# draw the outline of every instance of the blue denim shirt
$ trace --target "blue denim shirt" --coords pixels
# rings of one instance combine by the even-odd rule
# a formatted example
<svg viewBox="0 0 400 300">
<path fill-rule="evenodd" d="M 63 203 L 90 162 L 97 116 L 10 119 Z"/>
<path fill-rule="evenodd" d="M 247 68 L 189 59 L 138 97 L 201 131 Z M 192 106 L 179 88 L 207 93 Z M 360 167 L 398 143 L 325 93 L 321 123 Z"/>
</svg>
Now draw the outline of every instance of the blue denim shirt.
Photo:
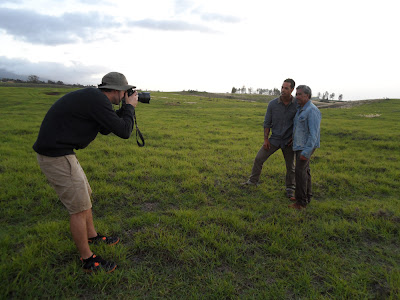
<svg viewBox="0 0 400 300">
<path fill-rule="evenodd" d="M 292 137 L 293 129 L 293 119 L 296 113 L 297 109 L 297 100 L 294 96 L 291 102 L 286 106 L 279 97 L 269 102 L 267 110 L 264 121 L 264 128 L 270 128 L 272 132 L 269 138 L 272 145 L 283 148 L 287 145 Z"/>
<path fill-rule="evenodd" d="M 320 132 L 321 114 L 319 110 L 310 100 L 303 107 L 299 106 L 296 114 L 294 119 L 293 134 L 293 150 L 296 151 L 302 150 L 301 155 L 305 156 L 306 158 L 310 158 L 312 153 L 314 149 L 320 147 Z"/>
</svg>

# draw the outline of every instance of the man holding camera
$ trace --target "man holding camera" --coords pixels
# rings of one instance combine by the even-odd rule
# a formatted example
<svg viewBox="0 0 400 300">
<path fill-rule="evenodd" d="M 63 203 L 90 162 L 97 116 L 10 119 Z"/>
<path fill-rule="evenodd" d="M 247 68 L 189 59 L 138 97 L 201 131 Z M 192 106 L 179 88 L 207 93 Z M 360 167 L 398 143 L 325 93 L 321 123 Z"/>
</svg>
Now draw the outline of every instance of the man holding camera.
<svg viewBox="0 0 400 300">
<path fill-rule="evenodd" d="M 312 195 L 310 166 L 309 168 L 311 155 L 314 153 L 315 149 L 320 147 L 320 132 L 321 114 L 318 108 L 310 101 L 312 93 L 310 87 L 303 85 L 297 86 L 296 96 L 299 107 L 294 119 L 293 134 L 293 149 L 295 153 L 296 161 L 295 176 L 296 180 L 295 203 L 289 206 L 289 207 L 300 210 L 306 207 L 310 203 Z"/>
<path fill-rule="evenodd" d="M 255 158 L 250 178 L 245 182 L 241 184 L 246 185 L 257 185 L 259 180 L 264 162 L 274 153 L 280 148 L 282 152 L 286 163 L 286 196 L 294 200 L 295 181 L 294 168 L 294 153 L 291 145 L 293 126 L 293 119 L 296 113 L 297 101 L 292 95 L 295 85 L 294 79 L 287 79 L 282 83 L 281 96 L 269 102 L 264 121 L 264 143 Z M 270 136 L 270 131 L 272 132 Z"/>
<path fill-rule="evenodd" d="M 114 271 L 117 265 L 113 262 L 106 261 L 91 252 L 89 243 L 104 243 L 113 245 L 119 242 L 119 238 L 102 236 L 95 229 L 93 222 L 91 197 L 92 191 L 88 182 L 86 176 L 75 155 L 74 149 L 82 149 L 88 146 L 95 138 L 99 132 L 105 135 L 111 133 L 128 140 L 133 129 L 134 121 L 134 111 L 138 101 L 138 95 L 136 91 L 129 96 L 126 91 L 136 87 L 129 85 L 123 73 L 112 72 L 105 75 L 102 79 L 102 83 L 97 88 L 86 88 L 71 92 L 58 99 L 47 112 L 41 125 L 37 140 L 32 148 L 37 152 L 37 159 L 42 171 L 46 176 L 49 182 L 70 214 L 70 228 L 73 239 L 81 256 L 84 272 L 95 272 L 101 270 L 108 272 Z M 118 105 L 123 99 L 125 103 L 118 111 L 114 111 L 112 104 Z"/>
</svg>

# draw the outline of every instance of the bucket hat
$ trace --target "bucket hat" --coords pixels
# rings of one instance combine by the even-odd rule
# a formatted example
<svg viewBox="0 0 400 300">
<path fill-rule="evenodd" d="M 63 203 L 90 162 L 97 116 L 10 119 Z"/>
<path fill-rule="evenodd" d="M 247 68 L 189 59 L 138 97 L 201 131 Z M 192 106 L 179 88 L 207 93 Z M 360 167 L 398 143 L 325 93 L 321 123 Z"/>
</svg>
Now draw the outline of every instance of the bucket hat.
<svg viewBox="0 0 400 300">
<path fill-rule="evenodd" d="M 128 86 L 128 82 L 126 78 L 123 74 L 116 72 L 110 72 L 105 75 L 102 79 L 102 83 L 97 87 L 101 89 L 103 88 L 108 89 L 125 91 L 131 88 L 136 88 L 135 86 L 129 85 Z"/>
</svg>

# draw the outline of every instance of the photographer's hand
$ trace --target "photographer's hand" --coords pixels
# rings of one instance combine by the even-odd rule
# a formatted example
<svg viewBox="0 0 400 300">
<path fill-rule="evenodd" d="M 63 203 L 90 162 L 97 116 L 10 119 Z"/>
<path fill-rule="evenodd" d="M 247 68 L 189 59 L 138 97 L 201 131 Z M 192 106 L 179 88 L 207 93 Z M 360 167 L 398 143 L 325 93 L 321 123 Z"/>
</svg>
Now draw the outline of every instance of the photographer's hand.
<svg viewBox="0 0 400 300">
<path fill-rule="evenodd" d="M 136 91 L 129 97 L 128 98 L 128 94 L 129 93 L 125 92 L 125 100 L 127 104 L 131 104 L 135 108 L 138 103 L 138 92 Z"/>
</svg>

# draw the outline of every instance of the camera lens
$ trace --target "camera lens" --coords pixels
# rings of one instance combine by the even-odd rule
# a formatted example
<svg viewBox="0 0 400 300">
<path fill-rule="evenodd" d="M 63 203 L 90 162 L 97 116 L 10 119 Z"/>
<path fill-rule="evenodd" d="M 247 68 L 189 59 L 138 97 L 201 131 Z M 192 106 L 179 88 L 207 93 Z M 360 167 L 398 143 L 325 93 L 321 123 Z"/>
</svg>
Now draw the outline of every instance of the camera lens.
<svg viewBox="0 0 400 300">
<path fill-rule="evenodd" d="M 151 98 L 149 92 L 141 92 L 139 93 L 138 94 L 138 101 L 142 103 L 149 103 Z"/>
</svg>

